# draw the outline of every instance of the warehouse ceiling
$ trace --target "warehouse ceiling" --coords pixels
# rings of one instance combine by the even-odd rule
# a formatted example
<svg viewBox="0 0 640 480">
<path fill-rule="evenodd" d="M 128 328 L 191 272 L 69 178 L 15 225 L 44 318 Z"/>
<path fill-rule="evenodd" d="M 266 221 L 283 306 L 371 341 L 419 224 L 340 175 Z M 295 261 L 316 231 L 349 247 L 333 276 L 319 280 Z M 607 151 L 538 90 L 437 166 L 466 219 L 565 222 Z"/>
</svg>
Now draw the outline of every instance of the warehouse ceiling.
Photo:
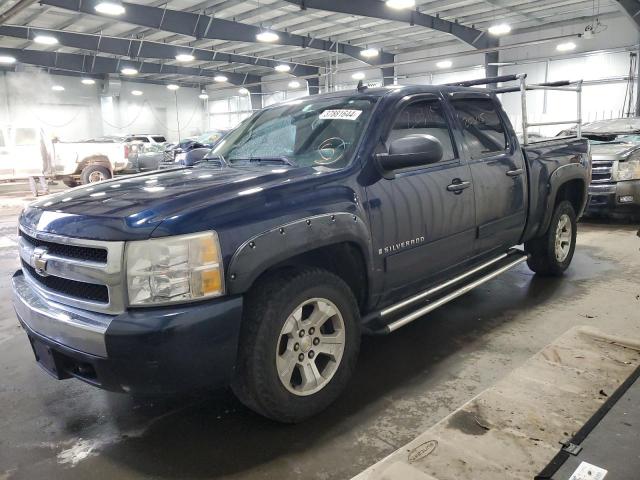
<svg viewBox="0 0 640 480">
<path fill-rule="evenodd" d="M 121 69 L 128 66 L 139 70 L 138 78 L 156 81 L 175 81 L 210 83 L 214 77 L 226 76 L 229 83 L 238 85 L 259 82 L 261 76 L 273 74 L 278 63 L 286 63 L 290 69 L 286 75 L 308 76 L 320 72 L 330 59 L 342 62 L 356 59 L 364 65 L 386 64 L 393 61 L 394 55 L 416 51 L 426 51 L 447 45 L 459 45 L 460 51 L 495 45 L 496 39 L 484 32 L 493 24 L 507 22 L 514 31 L 535 29 L 573 19 L 620 12 L 620 6 L 616 0 L 450 0 L 416 0 L 416 8 L 404 11 L 391 9 L 380 0 L 225 0 L 200 2 L 189 0 L 133 0 L 123 3 L 126 12 L 117 16 L 98 14 L 94 8 L 98 0 L 43 0 L 38 3 L 14 0 L 3 5 L 18 11 L 0 26 L 0 54 L 8 54 L 27 64 L 44 66 L 50 70 L 75 71 L 99 75 L 119 75 Z M 271 43 L 257 41 L 254 35 L 268 30 L 278 33 L 279 40 Z M 59 40 L 56 45 L 43 45 L 32 41 L 36 35 L 54 36 Z M 377 57 L 364 57 L 361 52 L 366 49 L 379 49 Z M 194 55 L 190 61 L 176 61 L 175 54 Z M 70 55 L 36 54 L 32 51 L 51 52 Z"/>
</svg>

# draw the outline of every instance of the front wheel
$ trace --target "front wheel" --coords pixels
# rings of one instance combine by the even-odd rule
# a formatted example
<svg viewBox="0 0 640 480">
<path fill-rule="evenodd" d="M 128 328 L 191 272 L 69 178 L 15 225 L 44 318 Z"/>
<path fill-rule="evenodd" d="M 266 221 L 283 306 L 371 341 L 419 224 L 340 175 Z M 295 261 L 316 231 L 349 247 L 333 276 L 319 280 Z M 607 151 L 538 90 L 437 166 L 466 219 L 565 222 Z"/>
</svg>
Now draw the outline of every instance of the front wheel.
<svg viewBox="0 0 640 480">
<path fill-rule="evenodd" d="M 525 243 L 525 250 L 529 253 L 528 266 L 538 274 L 550 276 L 560 276 L 570 266 L 575 250 L 577 231 L 577 222 L 574 208 L 569 201 L 562 201 L 556 206 L 547 232 L 542 236 Z"/>
<path fill-rule="evenodd" d="M 239 349 L 237 371 L 233 386 L 234 392 L 245 405 L 259 413 L 274 420 L 289 423 L 299 422 L 322 411 L 339 396 L 352 375 L 358 354 L 360 341 L 360 320 L 356 301 L 350 289 L 343 280 L 329 272 L 319 269 L 309 268 L 274 275 L 257 284 L 247 298 Z"/>
</svg>

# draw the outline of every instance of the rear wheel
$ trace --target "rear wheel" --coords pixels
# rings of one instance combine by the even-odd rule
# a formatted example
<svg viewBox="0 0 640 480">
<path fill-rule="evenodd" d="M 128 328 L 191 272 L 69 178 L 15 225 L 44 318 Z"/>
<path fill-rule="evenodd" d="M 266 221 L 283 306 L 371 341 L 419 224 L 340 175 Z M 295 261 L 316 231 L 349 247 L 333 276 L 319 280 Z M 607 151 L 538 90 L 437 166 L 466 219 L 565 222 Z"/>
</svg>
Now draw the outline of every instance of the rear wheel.
<svg viewBox="0 0 640 480">
<path fill-rule="evenodd" d="M 557 205 L 552 217 L 549 228 L 544 235 L 525 243 L 525 249 L 530 255 L 528 262 L 529 267 L 538 274 L 552 276 L 561 276 L 571 263 L 574 254 L 577 234 L 577 224 L 575 211 L 569 201 L 562 201 Z"/>
<path fill-rule="evenodd" d="M 105 180 L 112 178 L 111 172 L 107 167 L 99 165 L 89 165 L 83 169 L 81 173 L 81 178 L 82 184 L 86 184 L 99 182 Z"/>
<path fill-rule="evenodd" d="M 273 275 L 257 285 L 247 297 L 246 309 L 240 343 L 237 372 L 233 388 L 240 400 L 251 409 L 274 420 L 290 423 L 298 422 L 319 413 L 337 398 L 348 382 L 354 370 L 360 344 L 360 323 L 356 301 L 350 289 L 339 277 L 321 269 L 305 269 L 297 271 Z"/>
</svg>

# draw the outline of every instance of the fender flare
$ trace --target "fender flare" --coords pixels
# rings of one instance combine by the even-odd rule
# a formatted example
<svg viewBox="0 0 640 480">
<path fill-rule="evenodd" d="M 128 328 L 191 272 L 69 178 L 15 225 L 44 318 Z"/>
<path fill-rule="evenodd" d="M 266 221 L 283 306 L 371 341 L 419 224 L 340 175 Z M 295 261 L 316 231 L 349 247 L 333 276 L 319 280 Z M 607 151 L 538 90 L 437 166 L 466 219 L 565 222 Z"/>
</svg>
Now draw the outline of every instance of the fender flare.
<svg viewBox="0 0 640 480">
<path fill-rule="evenodd" d="M 583 196 L 580 207 L 576 214 L 578 218 L 582 215 L 586 206 L 588 197 L 588 183 L 587 178 L 588 174 L 586 168 L 581 163 L 571 163 L 557 168 L 551 175 L 549 181 L 549 193 L 547 199 L 543 220 L 538 233 L 541 234 L 545 233 L 548 229 L 551 221 L 558 192 L 562 186 L 571 181 L 576 180 L 580 180 L 583 185 Z"/>
<path fill-rule="evenodd" d="M 344 212 L 336 212 L 306 217 L 286 224 L 280 225 L 254 236 L 243 243 L 235 252 L 229 264 L 226 283 L 230 294 L 239 294 L 248 290 L 256 279 L 268 269 L 295 256 L 323 247 L 346 242 L 355 243 L 361 248 L 367 269 L 366 275 L 370 278 L 372 251 L 370 233 L 364 221 L 356 214 Z"/>
</svg>

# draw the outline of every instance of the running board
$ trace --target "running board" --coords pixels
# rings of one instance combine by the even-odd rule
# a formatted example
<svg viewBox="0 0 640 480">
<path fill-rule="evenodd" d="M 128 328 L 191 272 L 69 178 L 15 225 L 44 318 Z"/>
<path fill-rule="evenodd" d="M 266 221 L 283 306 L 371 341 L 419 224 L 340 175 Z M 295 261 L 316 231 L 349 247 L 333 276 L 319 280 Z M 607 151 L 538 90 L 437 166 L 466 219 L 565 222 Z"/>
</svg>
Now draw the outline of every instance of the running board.
<svg viewBox="0 0 640 480">
<path fill-rule="evenodd" d="M 369 329 L 369 333 L 376 335 L 383 334 L 388 334 L 410 323 L 424 315 L 461 296 L 473 289 L 493 279 L 514 267 L 526 261 L 529 255 L 519 249 L 512 249 L 508 252 L 503 254 L 445 282 L 386 308 L 369 317 L 377 323 L 383 322 L 387 324 L 378 329 Z M 385 322 L 385 317 L 392 317 L 397 313 L 418 302 L 425 301 L 439 293 L 444 293 L 467 278 L 469 282 L 436 298 L 425 305 L 388 323 Z M 483 274 L 482 272 L 489 269 L 490 266 L 495 268 Z"/>
</svg>

